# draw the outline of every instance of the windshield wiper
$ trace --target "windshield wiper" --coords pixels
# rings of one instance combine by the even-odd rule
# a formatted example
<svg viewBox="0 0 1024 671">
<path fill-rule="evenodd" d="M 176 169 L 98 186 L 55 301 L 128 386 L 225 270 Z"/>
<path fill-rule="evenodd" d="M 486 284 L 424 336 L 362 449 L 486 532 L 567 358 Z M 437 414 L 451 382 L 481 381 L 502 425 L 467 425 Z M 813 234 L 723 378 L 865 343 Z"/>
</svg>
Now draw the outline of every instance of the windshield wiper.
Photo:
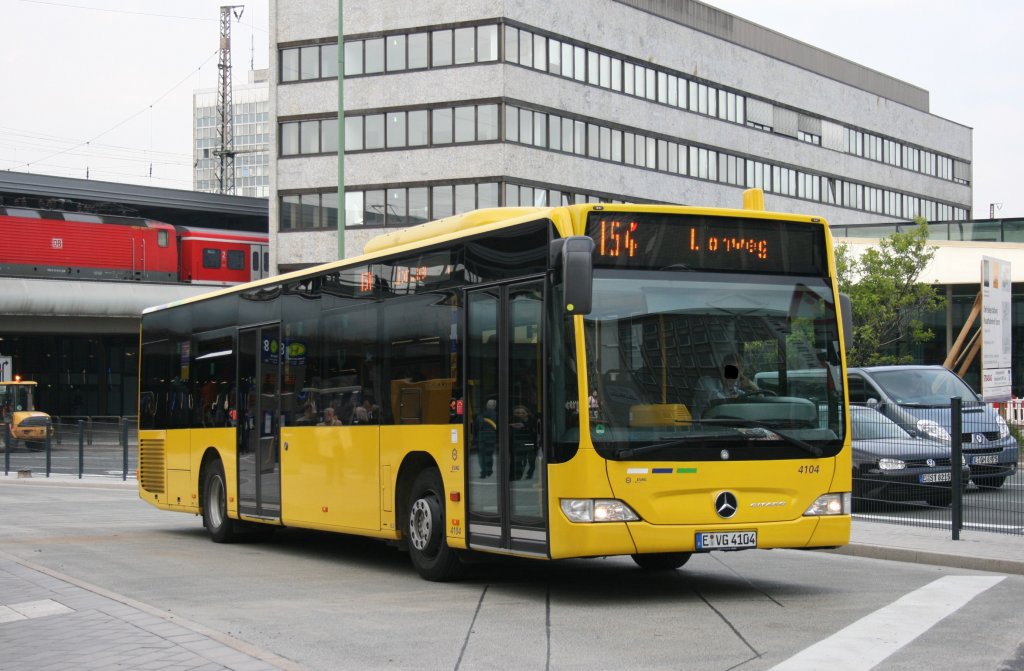
<svg viewBox="0 0 1024 671">
<path fill-rule="evenodd" d="M 786 442 L 799 448 L 816 457 L 821 457 L 823 453 L 820 447 L 807 442 L 778 430 L 767 423 L 752 420 L 734 419 L 726 419 L 704 419 L 700 420 L 700 424 L 709 424 L 750 428 L 757 428 L 765 430 L 777 436 Z"/>
<path fill-rule="evenodd" d="M 617 459 L 627 459 L 645 454 L 662 449 L 677 447 L 690 443 L 697 442 L 734 441 L 736 438 L 736 434 L 713 434 L 711 435 L 695 435 L 642 446 L 633 448 L 622 448 L 615 452 L 614 457 Z"/>
</svg>

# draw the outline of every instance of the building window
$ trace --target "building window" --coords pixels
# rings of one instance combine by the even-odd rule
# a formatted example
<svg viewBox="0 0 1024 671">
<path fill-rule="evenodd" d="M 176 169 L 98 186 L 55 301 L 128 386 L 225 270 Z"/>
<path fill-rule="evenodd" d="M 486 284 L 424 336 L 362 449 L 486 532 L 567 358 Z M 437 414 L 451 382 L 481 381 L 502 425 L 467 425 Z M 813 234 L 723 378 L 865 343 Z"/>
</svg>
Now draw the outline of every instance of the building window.
<svg viewBox="0 0 1024 671">
<path fill-rule="evenodd" d="M 337 211 L 338 205 L 337 190 L 312 193 L 281 195 L 279 213 L 279 227 L 280 231 L 327 229 L 337 228 Z"/>
<path fill-rule="evenodd" d="M 280 153 L 282 157 L 301 155 L 312 155 L 324 153 L 336 153 L 338 148 L 338 122 L 336 118 L 300 121 L 285 121 L 280 124 Z M 356 131 L 346 122 L 346 134 Z"/>
</svg>

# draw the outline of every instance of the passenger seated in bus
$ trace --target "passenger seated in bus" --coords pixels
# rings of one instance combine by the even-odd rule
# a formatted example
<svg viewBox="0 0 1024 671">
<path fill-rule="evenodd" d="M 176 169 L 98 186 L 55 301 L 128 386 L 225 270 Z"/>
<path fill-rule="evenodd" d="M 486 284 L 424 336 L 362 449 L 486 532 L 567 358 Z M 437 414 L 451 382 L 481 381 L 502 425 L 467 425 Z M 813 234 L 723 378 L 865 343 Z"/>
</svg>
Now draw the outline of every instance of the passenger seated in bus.
<svg viewBox="0 0 1024 671">
<path fill-rule="evenodd" d="M 715 400 L 735 398 L 754 392 L 759 391 L 759 387 L 745 375 L 742 358 L 735 351 L 723 356 L 717 377 L 703 376 L 699 379 L 696 393 L 694 398 L 695 416 L 699 417 Z"/>
<path fill-rule="evenodd" d="M 306 403 L 303 411 L 303 415 L 296 420 L 295 424 L 301 426 L 312 426 L 318 423 L 314 407 L 311 403 Z"/>
<path fill-rule="evenodd" d="M 319 422 L 317 426 L 338 426 L 343 423 L 337 418 L 334 408 L 330 406 L 324 407 L 323 416 L 323 421 Z"/>
</svg>

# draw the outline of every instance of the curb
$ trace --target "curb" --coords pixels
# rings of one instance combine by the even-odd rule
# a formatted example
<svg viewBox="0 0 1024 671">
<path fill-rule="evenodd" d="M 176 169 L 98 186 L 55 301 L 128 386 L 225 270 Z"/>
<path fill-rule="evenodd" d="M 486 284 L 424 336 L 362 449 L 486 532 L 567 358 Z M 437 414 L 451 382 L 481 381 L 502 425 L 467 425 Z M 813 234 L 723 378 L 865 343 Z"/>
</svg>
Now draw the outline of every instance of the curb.
<svg viewBox="0 0 1024 671">
<path fill-rule="evenodd" d="M 835 554 L 912 563 L 991 572 L 1024 575 L 1024 560 L 1015 560 L 951 554 L 938 552 L 859 543 L 850 543 L 849 545 L 829 551 Z"/>
</svg>

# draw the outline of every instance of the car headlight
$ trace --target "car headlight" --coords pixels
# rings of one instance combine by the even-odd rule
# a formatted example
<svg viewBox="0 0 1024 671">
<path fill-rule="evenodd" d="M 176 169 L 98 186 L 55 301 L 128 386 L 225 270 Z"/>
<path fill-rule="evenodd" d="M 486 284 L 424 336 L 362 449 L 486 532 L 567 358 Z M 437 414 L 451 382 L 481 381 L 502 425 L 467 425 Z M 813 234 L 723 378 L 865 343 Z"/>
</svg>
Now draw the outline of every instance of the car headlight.
<svg viewBox="0 0 1024 671">
<path fill-rule="evenodd" d="M 997 414 L 996 417 L 996 422 L 998 426 L 999 434 L 1000 439 L 1008 437 L 1010 434 L 1010 430 L 1008 425 L 1006 421 L 1002 416 Z"/>
<path fill-rule="evenodd" d="M 851 492 L 839 493 L 825 494 L 818 497 L 807 509 L 804 513 L 804 516 L 818 516 L 847 515 L 851 513 Z"/>
<path fill-rule="evenodd" d="M 878 461 L 878 468 L 884 471 L 893 470 L 901 470 L 906 468 L 906 463 L 904 460 L 891 458 L 880 458 Z"/>
<path fill-rule="evenodd" d="M 562 511 L 570 521 L 580 523 L 638 521 L 639 517 L 630 507 L 620 500 L 606 499 L 562 499 L 560 503 Z"/>
<path fill-rule="evenodd" d="M 943 441 L 950 441 L 950 436 L 948 431 L 942 426 L 933 420 L 925 419 L 917 421 L 917 428 L 919 432 L 933 439 Z"/>
</svg>

